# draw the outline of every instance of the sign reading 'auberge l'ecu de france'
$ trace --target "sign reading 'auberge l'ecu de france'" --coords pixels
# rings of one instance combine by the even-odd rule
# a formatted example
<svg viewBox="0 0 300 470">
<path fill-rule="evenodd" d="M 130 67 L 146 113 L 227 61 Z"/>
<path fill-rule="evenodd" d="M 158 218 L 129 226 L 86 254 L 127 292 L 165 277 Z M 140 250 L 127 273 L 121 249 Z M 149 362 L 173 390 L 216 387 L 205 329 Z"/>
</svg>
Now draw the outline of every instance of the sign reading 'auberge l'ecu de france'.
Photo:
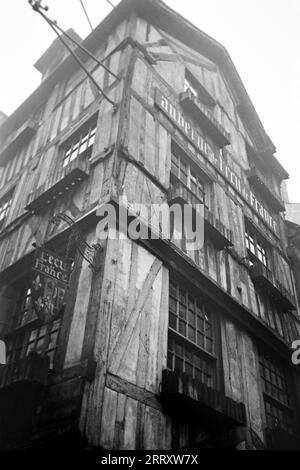
<svg viewBox="0 0 300 470">
<path fill-rule="evenodd" d="M 43 248 L 37 248 L 35 254 L 32 269 L 31 292 L 32 303 L 38 318 L 44 323 L 53 319 L 59 314 L 63 306 L 66 292 L 69 282 L 71 267 L 71 261 L 67 260 L 64 258 Z"/>
<path fill-rule="evenodd" d="M 156 87 L 155 99 L 155 103 L 190 141 L 210 162 L 224 177 L 229 183 L 243 198 L 253 209 L 258 215 L 271 229 L 277 235 L 277 223 L 260 201 L 256 197 L 250 189 L 250 188 L 246 186 L 240 178 L 225 162 L 221 155 L 215 155 L 215 153 L 211 147 L 203 138 L 191 123 L 173 103 Z"/>
</svg>

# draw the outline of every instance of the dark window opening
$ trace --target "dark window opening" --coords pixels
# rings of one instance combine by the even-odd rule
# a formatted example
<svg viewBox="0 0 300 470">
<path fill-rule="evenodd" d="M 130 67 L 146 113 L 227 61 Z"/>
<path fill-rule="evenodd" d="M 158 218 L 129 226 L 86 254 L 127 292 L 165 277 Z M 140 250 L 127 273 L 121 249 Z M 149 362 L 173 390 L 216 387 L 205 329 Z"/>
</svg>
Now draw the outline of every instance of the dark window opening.
<svg viewBox="0 0 300 470">
<path fill-rule="evenodd" d="M 189 91 L 195 98 L 199 100 L 212 112 L 214 107 L 216 104 L 215 100 L 212 95 L 208 91 L 190 71 L 186 69 L 185 73 L 184 86 L 183 92 Z"/>
</svg>

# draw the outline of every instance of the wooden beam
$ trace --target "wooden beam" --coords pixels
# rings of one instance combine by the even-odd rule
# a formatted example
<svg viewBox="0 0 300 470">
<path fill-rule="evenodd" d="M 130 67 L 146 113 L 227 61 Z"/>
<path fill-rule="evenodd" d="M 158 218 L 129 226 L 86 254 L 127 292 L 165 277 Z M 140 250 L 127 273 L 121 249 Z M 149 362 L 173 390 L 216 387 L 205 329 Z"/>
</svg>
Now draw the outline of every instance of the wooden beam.
<svg viewBox="0 0 300 470">
<path fill-rule="evenodd" d="M 162 266 L 162 261 L 155 259 L 143 284 L 140 294 L 135 303 L 135 307 L 134 307 L 125 324 L 122 331 L 119 336 L 119 339 L 116 343 L 111 353 L 111 359 L 109 369 L 113 372 L 117 372 L 120 366 L 123 357 L 126 351 L 130 341 L 137 328 L 137 324 L 139 319 L 145 303 L 150 293 L 151 287 L 158 273 Z"/>
</svg>

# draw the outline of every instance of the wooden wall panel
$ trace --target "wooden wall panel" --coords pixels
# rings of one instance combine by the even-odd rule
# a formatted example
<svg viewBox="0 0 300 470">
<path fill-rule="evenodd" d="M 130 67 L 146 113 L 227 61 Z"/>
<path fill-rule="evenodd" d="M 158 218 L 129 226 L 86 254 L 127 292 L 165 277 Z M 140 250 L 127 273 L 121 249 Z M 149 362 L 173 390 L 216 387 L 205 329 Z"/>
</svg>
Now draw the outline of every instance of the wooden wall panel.
<svg viewBox="0 0 300 470">
<path fill-rule="evenodd" d="M 107 449 L 130 450 L 136 449 L 155 450 L 164 449 L 166 450 L 171 448 L 171 423 L 169 418 L 160 411 L 144 404 L 122 393 L 114 391 L 106 386 L 104 390 L 104 403 L 101 424 L 101 436 L 100 441 L 102 446 Z M 182 436 L 184 429 L 181 429 Z"/>
<path fill-rule="evenodd" d="M 224 374 L 225 394 L 229 397 L 237 401 L 242 401 L 244 397 L 244 388 L 245 386 L 243 378 L 243 367 L 242 358 L 240 354 L 241 348 L 241 331 L 232 323 L 227 320 L 223 319 L 221 323 L 222 350 Z"/>
<path fill-rule="evenodd" d="M 170 157 L 170 138 L 165 129 L 160 125 L 155 123 L 154 117 L 148 112 L 136 98 L 131 97 L 130 107 L 129 130 L 128 153 L 133 157 L 163 185 L 167 188 L 169 179 Z"/>
<path fill-rule="evenodd" d="M 255 344 L 251 338 L 243 332 L 241 335 L 242 340 L 241 343 L 240 353 L 242 357 L 243 370 L 244 392 L 244 402 L 246 406 L 246 409 L 249 425 L 258 435 L 264 441 L 262 409 L 263 407 L 261 401 L 262 394 L 261 393 L 261 385 L 258 379 L 260 374 L 258 360 L 258 353 Z"/>
<path fill-rule="evenodd" d="M 82 264 L 78 285 L 75 304 L 73 312 L 72 321 L 70 329 L 64 367 L 70 367 L 80 361 L 82 352 L 86 320 L 88 313 L 89 298 L 91 289 L 92 271 L 88 263 L 84 260 Z M 87 237 L 87 242 L 91 244 L 94 242 L 94 233 L 91 237 Z"/>
<path fill-rule="evenodd" d="M 283 257 L 276 251 L 274 253 L 274 260 L 275 276 L 282 284 L 291 294 L 294 294 L 294 291 L 292 283 L 291 275 L 291 271 L 289 266 Z"/>
<path fill-rule="evenodd" d="M 97 416 L 91 416 L 89 410 L 86 417 L 86 424 L 87 434 L 92 438 L 90 431 L 95 425 L 94 420 L 105 412 L 98 400 L 105 391 L 103 387 L 103 379 L 106 368 L 114 376 L 119 377 L 143 390 L 158 394 L 162 373 L 162 369 L 166 367 L 166 360 L 168 313 L 168 274 L 162 263 L 146 250 L 129 239 L 115 240 L 109 239 L 105 266 L 101 299 L 101 308 L 99 312 L 99 327 L 101 324 L 101 336 L 97 335 L 94 354 L 98 364 L 102 367 L 100 376 L 96 376 L 95 382 L 89 392 L 89 406 L 97 410 Z M 136 405 L 132 402 L 127 402 L 127 409 L 124 416 L 132 435 L 133 419 L 137 418 L 133 409 Z M 135 444 L 125 426 L 124 435 L 124 447 L 133 449 Z M 104 316 L 104 309 L 109 308 L 109 318 Z M 101 339 L 106 330 L 106 342 L 102 344 Z M 113 401 L 117 408 L 117 400 Z"/>
</svg>

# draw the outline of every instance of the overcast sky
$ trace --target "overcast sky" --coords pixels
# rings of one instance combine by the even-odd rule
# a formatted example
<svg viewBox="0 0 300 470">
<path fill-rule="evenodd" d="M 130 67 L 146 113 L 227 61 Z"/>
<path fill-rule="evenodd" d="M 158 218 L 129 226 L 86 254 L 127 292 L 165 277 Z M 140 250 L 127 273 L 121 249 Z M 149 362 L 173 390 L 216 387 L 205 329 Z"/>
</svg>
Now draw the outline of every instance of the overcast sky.
<svg viewBox="0 0 300 470">
<path fill-rule="evenodd" d="M 300 134 L 300 120 L 299 116 L 300 96 L 300 0 L 165 0 L 169 6 L 184 16 L 205 32 L 223 44 L 227 49 L 243 81 L 266 130 L 277 148 L 277 157 L 290 174 L 288 189 L 291 202 L 300 202 L 300 167 L 298 141 Z M 31 8 L 27 0 L 0 0 L 0 55 L 1 59 L 0 92 L 0 110 L 10 115 L 40 83 L 40 73 L 34 69 L 33 65 L 54 38 L 54 34 L 46 23 Z M 90 29 L 85 17 L 79 0 L 44 0 L 49 7 L 49 16 L 58 21 L 59 25 L 65 29 L 72 27 L 84 38 L 89 34 Z M 83 0 L 94 27 L 113 9 L 106 0 Z M 112 0 L 115 5 L 120 2 Z"/>
</svg>

